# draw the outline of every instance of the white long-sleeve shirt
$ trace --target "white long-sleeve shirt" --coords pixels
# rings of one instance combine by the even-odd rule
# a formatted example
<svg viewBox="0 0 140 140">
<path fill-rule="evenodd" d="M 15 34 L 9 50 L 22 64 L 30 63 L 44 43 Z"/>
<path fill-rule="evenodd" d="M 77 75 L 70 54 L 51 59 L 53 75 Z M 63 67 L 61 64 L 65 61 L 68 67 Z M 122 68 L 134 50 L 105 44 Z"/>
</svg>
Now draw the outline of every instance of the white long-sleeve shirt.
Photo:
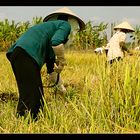
<svg viewBox="0 0 140 140">
<path fill-rule="evenodd" d="M 117 57 L 119 57 L 123 58 L 124 56 L 123 52 L 119 44 L 121 42 L 125 42 L 126 38 L 126 33 L 119 31 L 117 31 L 112 37 L 107 45 L 108 50 L 107 59 L 109 61 Z"/>
</svg>

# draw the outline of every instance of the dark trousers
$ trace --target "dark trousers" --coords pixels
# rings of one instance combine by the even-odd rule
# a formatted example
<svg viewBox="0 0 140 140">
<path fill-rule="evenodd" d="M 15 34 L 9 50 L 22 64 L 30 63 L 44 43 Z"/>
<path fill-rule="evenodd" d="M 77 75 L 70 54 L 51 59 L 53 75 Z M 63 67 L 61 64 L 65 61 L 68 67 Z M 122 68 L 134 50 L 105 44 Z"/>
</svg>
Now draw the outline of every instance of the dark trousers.
<svg viewBox="0 0 140 140">
<path fill-rule="evenodd" d="M 109 64 L 113 64 L 115 62 L 122 60 L 122 58 L 120 57 L 116 57 L 116 58 L 109 61 Z"/>
<path fill-rule="evenodd" d="M 22 116 L 26 115 L 26 110 L 27 112 L 31 111 L 31 114 L 34 119 L 38 117 L 37 116 L 39 111 L 39 109 L 43 109 L 44 103 L 43 98 L 44 96 L 42 82 L 41 77 L 40 70 L 35 60 L 28 55 L 22 48 L 18 47 L 17 47 L 12 54 L 9 59 L 11 63 L 14 74 L 16 79 L 19 92 L 19 99 L 17 107 L 17 115 L 18 113 L 21 117 Z"/>
</svg>

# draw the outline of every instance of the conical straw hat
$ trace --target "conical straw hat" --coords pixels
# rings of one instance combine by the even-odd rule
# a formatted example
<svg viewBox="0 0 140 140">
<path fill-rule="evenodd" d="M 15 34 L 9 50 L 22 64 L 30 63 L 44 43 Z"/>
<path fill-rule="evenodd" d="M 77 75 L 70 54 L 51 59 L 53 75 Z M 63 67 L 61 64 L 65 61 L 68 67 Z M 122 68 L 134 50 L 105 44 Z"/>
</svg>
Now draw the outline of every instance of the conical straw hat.
<svg viewBox="0 0 140 140">
<path fill-rule="evenodd" d="M 69 9 L 66 7 L 62 7 L 64 8 L 61 8 L 51 13 L 47 16 L 44 18 L 43 22 L 45 22 L 49 20 L 51 18 L 55 16 L 57 16 L 61 14 L 63 14 L 66 15 L 64 14 L 71 16 L 69 17 L 73 18 L 77 20 L 79 24 L 80 30 L 83 30 L 85 28 L 85 24 L 81 18 L 74 13 Z"/>
<path fill-rule="evenodd" d="M 126 29 L 130 31 L 130 32 L 134 32 L 134 30 L 129 23 L 125 21 L 126 22 L 123 22 L 120 24 L 114 27 L 114 29 Z"/>
</svg>

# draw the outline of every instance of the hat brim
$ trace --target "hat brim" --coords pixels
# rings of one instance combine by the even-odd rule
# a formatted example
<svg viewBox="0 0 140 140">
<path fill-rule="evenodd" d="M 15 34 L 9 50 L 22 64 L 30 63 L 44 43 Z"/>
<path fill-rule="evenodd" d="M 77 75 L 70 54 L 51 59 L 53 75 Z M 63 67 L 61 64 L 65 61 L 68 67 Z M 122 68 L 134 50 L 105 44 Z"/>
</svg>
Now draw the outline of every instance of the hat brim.
<svg viewBox="0 0 140 140">
<path fill-rule="evenodd" d="M 73 18 L 77 20 L 79 24 L 80 30 L 84 30 L 85 28 L 85 23 L 78 17 L 74 15 L 68 13 L 58 12 L 59 13 L 54 13 L 50 14 L 43 19 L 43 22 L 47 22 L 49 20 L 53 17 L 57 16 L 61 14 L 62 15 L 68 15 L 69 17 L 67 18 L 71 17 L 69 18 Z"/>
<path fill-rule="evenodd" d="M 129 31 L 130 32 L 134 32 L 134 30 L 131 26 L 127 21 L 125 21 L 114 27 L 115 31 L 117 29 L 124 29 Z"/>
<path fill-rule="evenodd" d="M 124 28 L 114 28 L 114 30 L 120 29 L 124 29 L 129 31 L 127 32 L 135 32 L 135 31 L 130 29 Z"/>
</svg>

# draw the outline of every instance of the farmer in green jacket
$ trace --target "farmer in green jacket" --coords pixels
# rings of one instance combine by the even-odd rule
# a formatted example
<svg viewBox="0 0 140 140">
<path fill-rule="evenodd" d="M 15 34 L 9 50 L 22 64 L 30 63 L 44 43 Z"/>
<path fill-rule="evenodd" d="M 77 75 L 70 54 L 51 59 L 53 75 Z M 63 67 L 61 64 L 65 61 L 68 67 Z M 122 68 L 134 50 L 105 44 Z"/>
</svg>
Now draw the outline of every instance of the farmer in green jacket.
<svg viewBox="0 0 140 140">
<path fill-rule="evenodd" d="M 64 7 L 64 8 L 58 10 L 48 15 L 44 20 L 44 22 L 31 27 L 26 32 L 21 35 L 8 51 L 6 55 L 11 64 L 17 83 L 19 94 L 19 99 L 17 107 L 17 114 L 21 116 L 26 116 L 26 112 L 29 113 L 29 110 L 33 119 L 37 119 L 37 114 L 38 116 L 39 109 L 43 109 L 44 103 L 43 99 L 44 95 L 43 88 L 40 71 L 43 65 L 46 64 L 47 69 L 47 73 L 49 74 L 50 79 L 54 84 L 57 80 L 58 87 L 61 91 L 65 91 L 65 88 L 62 83 L 60 77 L 58 80 L 58 75 L 60 74 L 64 67 L 66 63 L 64 52 L 64 46 L 67 41 L 72 28 L 71 24 L 69 22 L 69 18 L 72 18 L 78 21 L 79 29 L 82 30 L 85 25 L 83 21 L 77 16 L 68 9 Z M 56 62 L 56 67 L 54 66 Z"/>
</svg>

